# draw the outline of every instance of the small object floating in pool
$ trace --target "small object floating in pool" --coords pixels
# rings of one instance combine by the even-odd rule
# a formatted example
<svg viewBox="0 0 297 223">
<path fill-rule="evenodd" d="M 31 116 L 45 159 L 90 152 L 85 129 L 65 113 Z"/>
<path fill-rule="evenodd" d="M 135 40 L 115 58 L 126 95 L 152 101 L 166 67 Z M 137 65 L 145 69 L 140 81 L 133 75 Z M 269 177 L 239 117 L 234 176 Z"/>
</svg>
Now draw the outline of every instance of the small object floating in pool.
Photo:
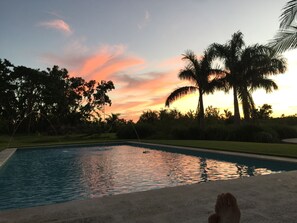
<svg viewBox="0 0 297 223">
<path fill-rule="evenodd" d="M 149 153 L 149 151 L 143 151 L 144 154 Z"/>
</svg>

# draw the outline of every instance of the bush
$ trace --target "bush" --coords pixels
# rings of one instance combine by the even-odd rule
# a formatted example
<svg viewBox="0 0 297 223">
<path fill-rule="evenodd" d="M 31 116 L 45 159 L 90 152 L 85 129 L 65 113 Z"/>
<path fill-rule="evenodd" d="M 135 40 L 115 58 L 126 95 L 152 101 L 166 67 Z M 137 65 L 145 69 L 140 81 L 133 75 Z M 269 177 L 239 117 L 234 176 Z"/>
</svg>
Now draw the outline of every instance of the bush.
<svg viewBox="0 0 297 223">
<path fill-rule="evenodd" d="M 278 135 L 279 139 L 294 138 L 296 138 L 297 136 L 297 131 L 292 127 L 284 125 L 274 125 L 276 126 L 271 126 L 271 128 L 275 130 Z"/>
<path fill-rule="evenodd" d="M 138 139 L 136 138 L 142 139 L 152 137 L 155 132 L 153 126 L 147 123 L 140 123 L 136 124 L 128 124 L 121 126 L 118 130 L 116 134 L 118 138 L 123 139 Z"/>
<path fill-rule="evenodd" d="M 205 139 L 205 131 L 197 126 L 193 126 L 189 127 L 182 127 L 174 128 L 171 133 L 174 139 Z"/>
<path fill-rule="evenodd" d="M 120 139 L 136 139 L 138 138 L 133 126 L 132 125 L 134 124 L 126 124 L 128 125 L 124 125 L 120 127 L 119 128 L 117 132 L 116 131 L 116 136 Z"/>
<path fill-rule="evenodd" d="M 258 131 L 255 135 L 254 133 L 254 137 L 253 141 L 255 142 L 268 143 L 272 143 L 276 141 L 276 140 L 271 133 L 263 131 L 259 132 Z"/>
<path fill-rule="evenodd" d="M 177 127 L 179 128 L 174 128 L 171 133 L 171 134 L 174 140 L 175 139 L 180 139 L 182 140 L 189 139 L 188 130 L 187 128 L 183 127 Z"/>
<path fill-rule="evenodd" d="M 260 127 L 261 126 L 250 124 L 246 124 L 233 128 L 230 133 L 230 137 L 229 140 L 234 141 L 254 141 L 254 137 L 257 133 L 265 131 Z"/>
<path fill-rule="evenodd" d="M 210 140 L 223 140 L 223 141 L 228 139 L 230 134 L 229 130 L 228 130 L 229 128 L 225 126 L 214 126 L 206 129 L 205 135 L 205 139 Z"/>
<path fill-rule="evenodd" d="M 9 124 L 7 120 L 0 118 L 0 132 L 1 134 L 5 134 L 10 132 L 9 129 L 10 131 L 9 127 Z"/>
<path fill-rule="evenodd" d="M 140 139 L 148 138 L 152 136 L 156 132 L 152 125 L 147 123 L 139 123 L 135 125 L 135 130 L 137 133 Z"/>
</svg>

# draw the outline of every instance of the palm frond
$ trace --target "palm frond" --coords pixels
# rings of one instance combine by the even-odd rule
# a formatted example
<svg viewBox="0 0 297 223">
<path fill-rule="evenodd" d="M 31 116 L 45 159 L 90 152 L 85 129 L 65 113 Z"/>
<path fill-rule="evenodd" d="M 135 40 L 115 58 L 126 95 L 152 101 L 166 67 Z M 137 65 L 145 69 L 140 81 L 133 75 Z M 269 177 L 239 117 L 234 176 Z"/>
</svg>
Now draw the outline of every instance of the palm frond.
<svg viewBox="0 0 297 223">
<path fill-rule="evenodd" d="M 200 69 L 200 65 L 195 54 L 192 50 L 187 50 L 183 55 L 182 53 L 183 57 L 183 58 L 181 59 L 186 60 L 189 62 L 187 66 L 195 70 L 199 70 Z"/>
<path fill-rule="evenodd" d="M 250 86 L 250 90 L 253 91 L 260 88 L 264 88 L 267 94 L 268 93 L 269 93 L 273 91 L 273 90 L 277 90 L 278 88 L 277 84 L 271 79 L 265 78 L 259 78 L 258 80 L 254 80 L 253 84 Z"/>
<path fill-rule="evenodd" d="M 284 73 L 286 70 L 287 65 L 286 60 L 283 56 L 278 54 L 271 48 L 267 46 L 261 45 L 255 44 L 257 45 L 250 46 L 246 48 L 245 49 L 242 54 L 241 62 L 242 66 L 242 72 L 246 80 L 252 79 L 254 77 L 258 78 L 259 76 L 276 75 L 274 74 Z"/>
<path fill-rule="evenodd" d="M 183 80 L 187 80 L 191 82 L 196 85 L 197 83 L 197 79 L 195 75 L 195 74 L 191 68 L 187 67 L 184 69 L 180 70 L 179 74 L 178 75 L 179 79 Z"/>
<path fill-rule="evenodd" d="M 283 9 L 282 13 L 280 17 L 281 22 L 280 24 L 280 28 L 286 28 L 286 27 L 291 25 L 294 20 L 296 16 L 297 10 L 297 1 L 295 0 L 290 0 Z"/>
<path fill-rule="evenodd" d="M 297 27 L 293 26 L 289 26 L 289 27 L 281 29 L 278 32 L 274 38 L 268 45 L 274 48 L 276 52 L 281 53 L 287 50 L 293 49 L 297 47 Z"/>
<path fill-rule="evenodd" d="M 214 43 L 210 45 L 207 51 L 208 51 L 208 55 L 213 59 L 218 58 L 227 58 L 228 56 L 228 47 L 227 49 L 226 45 L 218 44 L 219 43 Z"/>
<path fill-rule="evenodd" d="M 222 90 L 227 91 L 229 90 L 229 86 L 227 82 L 226 84 L 226 79 L 222 78 L 220 79 L 214 79 L 210 81 L 209 82 L 205 88 L 203 89 L 205 94 L 211 94 L 215 92 L 215 90 Z"/>
<path fill-rule="evenodd" d="M 169 107 L 171 103 L 180 98 L 191 93 L 196 93 L 194 92 L 198 91 L 198 87 L 194 86 L 183 86 L 185 87 L 181 87 L 174 90 L 167 98 L 165 104 L 166 107 Z"/>
<path fill-rule="evenodd" d="M 231 56 L 236 56 L 238 59 L 241 55 L 240 56 L 241 52 L 241 51 L 245 44 L 243 40 L 243 33 L 241 31 L 237 31 L 237 32 L 233 34 L 231 39 L 228 43 L 228 45 L 231 51 Z"/>
<path fill-rule="evenodd" d="M 272 66 L 274 70 L 272 71 L 276 74 L 282 73 L 286 72 L 287 68 L 287 62 L 286 58 L 279 56 L 278 57 L 274 57 L 271 62 L 271 66 Z"/>
</svg>

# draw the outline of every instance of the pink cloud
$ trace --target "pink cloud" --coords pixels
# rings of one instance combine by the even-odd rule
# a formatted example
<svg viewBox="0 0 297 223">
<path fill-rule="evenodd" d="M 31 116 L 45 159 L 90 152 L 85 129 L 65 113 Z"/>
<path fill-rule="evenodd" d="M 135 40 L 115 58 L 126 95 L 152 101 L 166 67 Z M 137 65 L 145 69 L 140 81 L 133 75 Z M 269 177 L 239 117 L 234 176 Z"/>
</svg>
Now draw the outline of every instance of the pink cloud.
<svg viewBox="0 0 297 223">
<path fill-rule="evenodd" d="M 145 63 L 143 59 L 139 57 L 130 55 L 126 53 L 123 46 L 103 46 L 98 52 L 88 56 L 87 58 L 82 61 L 80 67 L 71 70 L 71 75 L 79 75 L 83 77 L 88 80 L 92 79 L 99 80 L 107 80 L 116 78 L 116 74 L 126 72 L 131 68 L 136 67 Z"/>
<path fill-rule="evenodd" d="M 170 69 L 170 70 L 178 68 L 179 69 L 181 69 L 185 64 L 185 63 L 182 59 L 182 55 L 178 55 L 180 56 L 176 56 L 165 60 L 160 62 L 157 66 L 160 68 L 165 69 Z"/>
<path fill-rule="evenodd" d="M 148 68 L 148 64 L 143 58 L 134 55 L 128 52 L 126 47 L 122 45 L 116 46 L 103 46 L 93 52 L 89 52 L 89 48 L 85 48 L 79 45 L 78 49 L 82 48 L 86 50 L 82 55 L 80 50 L 71 53 L 68 46 L 64 52 L 58 56 L 51 55 L 47 55 L 47 59 L 54 61 L 59 65 L 68 69 L 71 76 L 80 76 L 87 80 L 94 79 L 98 81 L 103 80 L 110 80 L 114 82 L 115 86 L 115 90 L 111 91 L 109 95 L 112 101 L 112 106 L 105 109 L 106 116 L 112 113 L 120 113 L 122 118 L 131 119 L 137 121 L 142 112 L 150 109 L 154 110 L 158 110 L 165 107 L 165 101 L 167 97 L 172 91 L 178 87 L 188 84 L 178 79 L 177 75 L 179 71 L 184 65 L 180 57 L 170 58 L 157 64 L 153 65 Z"/>
<path fill-rule="evenodd" d="M 72 32 L 72 31 L 70 27 L 66 22 L 61 19 L 57 19 L 48 21 L 42 22 L 41 21 L 38 25 L 42 27 L 53 29 L 55 29 L 60 31 L 66 34 L 71 34 Z"/>
<path fill-rule="evenodd" d="M 140 75 L 135 74 L 131 75 L 118 75 L 114 82 L 115 82 L 116 86 L 116 90 L 110 93 L 110 97 L 112 98 L 113 102 L 112 106 L 106 111 L 110 112 L 122 114 L 122 118 L 123 117 L 137 121 L 142 112 L 150 109 L 153 110 L 158 110 L 165 107 L 165 101 L 169 94 L 179 85 L 183 85 L 184 83 L 177 79 L 177 73 L 173 71 L 174 72 L 152 72 Z M 125 83 L 119 88 L 117 88 L 117 82 Z"/>
</svg>

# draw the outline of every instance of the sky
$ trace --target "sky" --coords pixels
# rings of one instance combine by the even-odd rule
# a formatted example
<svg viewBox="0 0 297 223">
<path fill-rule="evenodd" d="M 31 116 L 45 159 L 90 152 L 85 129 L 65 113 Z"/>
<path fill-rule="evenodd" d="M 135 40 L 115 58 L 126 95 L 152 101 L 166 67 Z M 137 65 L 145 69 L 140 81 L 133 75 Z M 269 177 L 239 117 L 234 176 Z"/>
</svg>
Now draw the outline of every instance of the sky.
<svg viewBox="0 0 297 223">
<path fill-rule="evenodd" d="M 256 43 L 265 44 L 275 35 L 279 26 L 279 15 L 288 0 L 182 0 L 49 0 L 0 0 L 0 59 L 7 59 L 17 66 L 22 65 L 33 68 L 45 69 L 57 65 L 61 68 L 66 68 L 71 76 L 80 76 L 87 80 L 110 80 L 114 82 L 116 89 L 109 93 L 113 106 L 105 108 L 106 117 L 112 113 L 119 114 L 121 118 L 137 120 L 143 111 L 165 109 L 165 101 L 168 95 L 175 89 L 190 84 L 178 79 L 178 72 L 187 64 L 181 59 L 183 53 L 187 50 L 192 50 L 199 56 L 212 43 L 224 44 L 230 39 L 232 34 L 240 30 L 244 35 L 245 45 L 251 45 Z M 286 73 L 273 77 L 280 89 L 268 94 L 261 90 L 254 92 L 253 96 L 257 107 L 267 103 L 272 105 L 274 116 L 297 114 L 297 90 L 295 86 L 297 82 L 297 51 L 293 50 L 283 54 L 288 60 L 288 69 Z M 205 107 L 210 106 L 218 108 L 222 111 L 226 108 L 233 112 L 233 103 L 232 94 L 226 94 L 222 92 L 217 92 L 204 98 Z M 198 103 L 198 94 L 193 94 L 173 103 L 170 108 L 186 112 L 190 110 L 195 111 Z"/>
</svg>

